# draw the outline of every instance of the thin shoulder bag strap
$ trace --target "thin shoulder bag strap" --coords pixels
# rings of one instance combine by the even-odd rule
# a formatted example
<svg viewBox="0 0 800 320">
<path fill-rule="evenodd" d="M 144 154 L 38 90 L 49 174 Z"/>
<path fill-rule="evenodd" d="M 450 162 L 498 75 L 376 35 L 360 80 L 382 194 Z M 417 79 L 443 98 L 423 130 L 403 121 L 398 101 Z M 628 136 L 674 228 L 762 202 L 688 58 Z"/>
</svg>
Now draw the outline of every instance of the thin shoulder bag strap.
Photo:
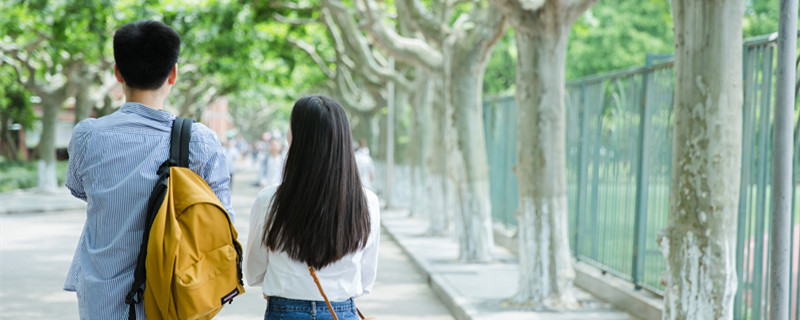
<svg viewBox="0 0 800 320">
<path fill-rule="evenodd" d="M 309 266 L 308 265 L 309 272 L 313 278 L 315 282 L 320 293 L 324 299 L 329 310 L 334 319 L 334 320 L 338 320 L 338 318 L 335 313 L 327 297 L 322 288 L 319 280 L 313 267 Z M 358 314 L 361 319 L 365 319 L 365 317 L 357 307 L 356 310 Z"/>
<path fill-rule="evenodd" d="M 335 313 L 329 300 L 324 292 L 319 280 L 313 267 L 309 266 L 308 265 L 308 269 L 315 282 L 320 293 L 324 299 L 329 310 L 334 320 L 338 320 L 338 318 Z"/>
</svg>

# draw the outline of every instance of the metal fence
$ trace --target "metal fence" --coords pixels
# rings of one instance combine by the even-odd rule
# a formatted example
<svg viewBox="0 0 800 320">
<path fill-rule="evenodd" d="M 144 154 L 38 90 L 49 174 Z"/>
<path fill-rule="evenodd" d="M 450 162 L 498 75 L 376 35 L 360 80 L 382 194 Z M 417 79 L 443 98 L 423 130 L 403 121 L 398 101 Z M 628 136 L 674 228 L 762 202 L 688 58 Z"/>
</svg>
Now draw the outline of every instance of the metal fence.
<svg viewBox="0 0 800 320">
<path fill-rule="evenodd" d="M 636 288 L 644 288 L 660 294 L 664 291 L 661 274 L 665 269 L 665 262 L 656 243 L 659 231 L 666 227 L 672 163 L 672 117 L 674 74 L 672 59 L 650 55 L 646 66 L 570 81 L 566 87 L 568 192 L 571 246 L 575 257 L 604 271 L 632 282 Z M 774 99 L 775 57 L 775 37 L 764 36 L 746 40 L 744 46 L 744 110 L 741 186 L 737 241 L 737 269 L 739 282 L 735 307 L 735 319 L 761 319 L 766 316 L 770 202 L 772 117 L 770 113 Z M 517 205 L 517 182 L 511 169 L 516 161 L 516 104 L 512 96 L 486 99 L 484 106 L 487 151 L 489 156 L 493 214 L 496 220 L 512 226 L 517 225 L 513 215 Z M 792 262 L 792 319 L 799 319 L 798 268 L 800 259 L 800 188 L 795 188 L 793 203 Z M 800 141 L 795 141 L 794 186 L 800 182 L 798 157 Z"/>
</svg>

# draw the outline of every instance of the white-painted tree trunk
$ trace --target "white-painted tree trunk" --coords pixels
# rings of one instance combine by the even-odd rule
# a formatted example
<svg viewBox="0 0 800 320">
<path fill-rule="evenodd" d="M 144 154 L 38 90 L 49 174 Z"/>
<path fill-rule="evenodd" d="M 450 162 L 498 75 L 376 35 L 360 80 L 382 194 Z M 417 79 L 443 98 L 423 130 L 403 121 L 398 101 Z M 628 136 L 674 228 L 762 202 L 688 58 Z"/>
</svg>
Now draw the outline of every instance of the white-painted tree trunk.
<svg viewBox="0 0 800 320">
<path fill-rule="evenodd" d="M 414 194 L 411 213 L 414 216 L 426 216 L 430 214 L 429 209 L 430 196 L 429 192 L 431 172 L 428 161 L 432 152 L 434 138 L 432 134 L 433 117 L 432 112 L 433 96 L 433 81 L 423 73 L 425 71 L 420 69 L 417 73 L 418 79 L 418 89 L 414 94 L 411 112 L 413 116 L 415 125 L 412 134 L 413 138 L 412 143 L 409 149 L 414 155 L 414 160 L 413 164 L 414 170 L 414 179 L 412 186 Z"/>
<path fill-rule="evenodd" d="M 41 191 L 50 192 L 55 192 L 58 186 L 57 182 L 56 161 L 56 147 L 55 145 L 58 113 L 66 98 L 66 94 L 55 93 L 50 96 L 42 96 L 42 102 L 43 114 L 41 119 L 42 123 L 42 134 L 38 149 L 39 157 L 38 170 L 38 187 Z"/>
<path fill-rule="evenodd" d="M 573 308 L 578 305 L 573 292 L 574 271 L 569 246 L 566 176 L 564 82 L 567 37 L 572 23 L 558 18 L 556 13 L 548 12 L 541 15 L 538 27 L 514 29 L 518 50 L 516 99 L 518 103 L 518 160 L 516 168 L 520 203 L 517 214 L 520 260 L 520 286 L 512 300 L 515 304 L 557 308 Z"/>
<path fill-rule="evenodd" d="M 507 15 L 514 30 L 518 50 L 516 87 L 516 97 L 518 108 L 518 158 L 515 170 L 518 179 L 519 207 L 517 213 L 520 268 L 520 283 L 517 293 L 509 300 L 513 304 L 539 308 L 570 309 L 579 307 L 574 293 L 573 284 L 575 276 L 569 244 L 566 169 L 566 125 L 564 99 L 567 38 L 574 22 L 579 15 L 594 4 L 597 0 L 569 1 L 545 1 L 495 0 L 495 4 Z"/>
<path fill-rule="evenodd" d="M 673 172 L 668 226 L 663 230 L 660 245 L 667 262 L 668 283 L 665 289 L 665 301 L 663 319 L 732 319 L 734 297 L 737 286 L 735 263 L 735 243 L 740 180 L 742 124 L 742 27 L 743 5 L 741 0 L 696 1 L 686 0 L 673 0 L 673 14 L 675 26 L 675 66 Z"/>
<path fill-rule="evenodd" d="M 426 160 L 431 172 L 431 177 L 428 181 L 429 209 L 429 226 L 427 234 L 437 236 L 448 234 L 451 224 L 450 214 L 452 208 L 454 208 L 448 190 L 449 181 L 448 174 L 448 143 L 446 135 L 453 130 L 449 130 L 451 117 L 448 116 L 445 100 L 443 96 L 439 95 L 434 100 L 433 113 L 435 121 L 432 132 L 434 146 L 432 151 Z M 438 92 L 442 92 L 442 88 L 443 82 L 438 82 L 436 86 Z"/>
<path fill-rule="evenodd" d="M 94 109 L 95 101 L 92 100 L 90 91 L 91 87 L 97 85 L 93 80 L 96 74 L 90 71 L 90 67 L 87 65 L 81 65 L 78 71 L 73 74 L 74 87 L 75 91 L 75 104 L 74 108 L 76 121 L 75 119 L 75 124 L 89 117 Z"/>
<path fill-rule="evenodd" d="M 456 190 L 458 208 L 455 212 L 456 232 L 459 242 L 459 260 L 470 262 L 488 262 L 492 260 L 494 243 L 489 184 L 488 159 L 486 154 L 482 98 L 482 83 L 488 56 L 485 52 L 494 44 L 488 45 L 486 39 L 481 39 L 479 34 L 467 34 L 453 37 L 446 51 L 445 85 L 448 104 L 452 108 L 455 130 L 455 147 L 453 151 L 454 160 L 451 164 L 451 178 Z"/>
</svg>

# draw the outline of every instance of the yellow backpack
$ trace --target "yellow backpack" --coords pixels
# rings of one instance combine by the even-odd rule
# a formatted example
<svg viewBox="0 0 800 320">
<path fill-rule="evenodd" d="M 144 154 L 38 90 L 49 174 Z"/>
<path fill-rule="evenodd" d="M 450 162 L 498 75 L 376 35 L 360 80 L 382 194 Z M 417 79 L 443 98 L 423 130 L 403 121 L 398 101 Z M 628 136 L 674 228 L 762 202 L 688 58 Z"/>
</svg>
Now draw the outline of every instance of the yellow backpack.
<svg viewBox="0 0 800 320">
<path fill-rule="evenodd" d="M 234 297 L 244 293 L 242 278 L 242 248 L 237 239 L 238 235 L 225 209 L 215 194 L 205 181 L 188 167 L 189 142 L 192 120 L 178 117 L 173 124 L 169 159 L 159 169 L 159 179 L 149 200 L 144 236 L 138 259 L 132 288 L 125 300 L 130 305 L 129 319 L 136 319 L 134 304 L 144 301 L 145 313 L 148 320 L 169 319 L 212 319 L 226 303 L 230 303 Z"/>
</svg>

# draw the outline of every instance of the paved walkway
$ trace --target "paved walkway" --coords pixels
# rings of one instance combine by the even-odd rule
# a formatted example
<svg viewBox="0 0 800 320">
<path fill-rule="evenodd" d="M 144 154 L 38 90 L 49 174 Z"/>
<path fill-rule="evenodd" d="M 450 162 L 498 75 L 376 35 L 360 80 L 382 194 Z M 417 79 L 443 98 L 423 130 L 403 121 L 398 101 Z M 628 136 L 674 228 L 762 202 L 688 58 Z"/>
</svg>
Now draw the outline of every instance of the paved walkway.
<svg viewBox="0 0 800 320">
<path fill-rule="evenodd" d="M 404 210 L 383 210 L 382 215 L 384 234 L 381 243 L 378 277 L 374 292 L 357 300 L 357 305 L 366 315 L 375 316 L 382 320 L 409 319 L 537 319 L 612 320 L 633 319 L 628 314 L 617 311 L 577 288 L 577 295 L 584 308 L 567 312 L 535 312 L 530 309 L 506 307 L 504 303 L 517 289 L 517 257 L 500 247 L 495 248 L 496 263 L 466 264 L 457 261 L 457 244 L 450 237 L 434 237 L 424 236 L 427 225 L 424 220 L 408 217 Z M 73 201 L 65 188 L 55 194 L 38 193 L 31 190 L 0 194 L 0 319 L 77 319 L 76 296 L 60 290 L 85 218 L 85 204 Z M 259 189 L 251 185 L 254 180 L 252 170 L 235 175 L 233 204 L 236 215 L 235 223 L 242 245 L 246 245 L 250 208 Z M 224 308 L 217 319 L 257 319 L 262 317 L 265 305 L 259 293 L 261 288 L 247 287 L 247 294 L 234 300 L 233 304 Z"/>
<path fill-rule="evenodd" d="M 85 210 L 86 203 L 76 198 L 73 198 L 66 187 L 60 187 L 54 192 L 46 192 L 35 189 L 17 190 L 9 192 L 0 193 L 0 214 L 34 213 L 51 212 L 74 210 Z"/>
<path fill-rule="evenodd" d="M 62 290 L 64 280 L 85 220 L 85 203 L 73 200 L 66 189 L 62 188 L 56 193 L 41 193 L 31 190 L 0 194 L 0 319 L 54 319 L 78 319 L 77 302 L 74 294 Z M 425 277 L 419 272 L 405 254 L 388 235 L 381 240 L 378 277 L 373 293 L 357 299 L 356 303 L 365 315 L 377 317 L 382 320 L 426 319 L 433 320 L 446 320 L 453 319 L 447 309 L 429 287 Z M 236 218 L 234 223 L 239 235 L 239 241 L 246 245 L 250 209 L 259 189 L 251 185 L 254 180 L 250 171 L 236 176 L 232 199 Z M 246 287 L 246 294 L 237 298 L 215 318 L 225 320 L 262 319 L 266 304 L 260 295 L 260 287 Z"/>
</svg>

